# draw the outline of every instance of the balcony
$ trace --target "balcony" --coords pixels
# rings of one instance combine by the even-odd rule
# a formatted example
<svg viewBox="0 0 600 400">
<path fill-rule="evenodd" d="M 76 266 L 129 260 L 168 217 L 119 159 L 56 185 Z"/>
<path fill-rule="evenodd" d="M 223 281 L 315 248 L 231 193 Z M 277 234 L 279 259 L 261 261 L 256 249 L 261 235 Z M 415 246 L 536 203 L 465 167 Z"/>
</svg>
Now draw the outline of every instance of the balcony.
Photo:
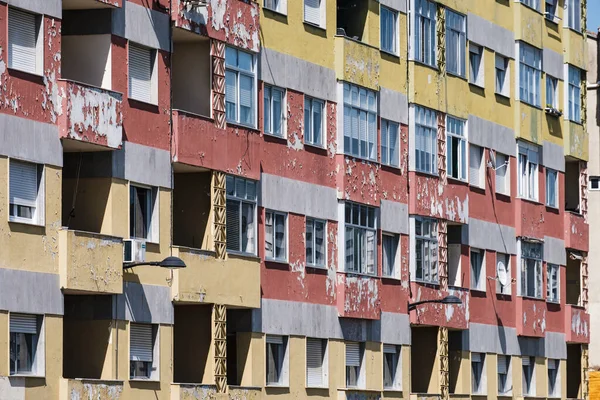
<svg viewBox="0 0 600 400">
<path fill-rule="evenodd" d="M 123 275 L 123 243 L 121 238 L 63 228 L 59 232 L 59 260 L 61 289 L 68 293 L 109 294 L 121 294 L 123 289 L 122 279 Z"/>
<path fill-rule="evenodd" d="M 583 216 L 579 214 L 571 212 L 564 212 L 564 232 L 565 248 L 569 248 L 586 252 L 589 250 L 589 225 L 585 221 Z"/>
<path fill-rule="evenodd" d="M 73 143 L 65 143 L 66 149 L 71 151 L 92 150 L 89 145 L 95 145 L 107 150 L 120 149 L 123 137 L 122 94 L 108 90 L 73 81 L 61 80 L 59 84 L 59 91 L 62 95 L 62 107 L 63 113 L 59 117 L 59 137 Z"/>
<path fill-rule="evenodd" d="M 379 319 L 381 314 L 380 300 L 381 286 L 380 280 L 376 277 L 372 276 L 348 274 L 344 274 L 338 273 L 337 285 L 338 313 L 340 317 L 371 319 Z"/>
<path fill-rule="evenodd" d="M 380 52 L 378 48 L 348 37 L 339 35 L 335 37 L 335 57 L 336 75 L 339 80 L 350 82 L 360 86 L 374 90 L 379 90 L 380 58 Z"/>
<path fill-rule="evenodd" d="M 566 304 L 565 309 L 565 330 L 567 334 L 566 341 L 569 343 L 573 343 L 590 344 L 590 315 L 585 311 L 584 307 Z"/>
<path fill-rule="evenodd" d="M 171 400 L 179 399 L 183 400 L 205 398 L 226 400 L 225 399 L 235 400 L 239 399 L 252 400 L 258 400 L 261 396 L 261 389 L 253 387 L 229 386 L 228 389 L 228 394 L 219 395 L 216 390 L 216 386 L 212 385 L 194 384 L 185 384 L 173 383 L 171 386 Z"/>
<path fill-rule="evenodd" d="M 62 0 L 63 7 L 62 5 L 63 10 L 74 10 L 89 9 L 112 8 L 118 8 L 122 7 L 123 0 Z"/>
<path fill-rule="evenodd" d="M 85 379 L 66 379 L 67 394 L 68 399 L 110 399 L 117 400 L 121 398 L 123 393 L 123 381 L 109 380 Z"/>
<path fill-rule="evenodd" d="M 182 259 L 186 263 L 187 268 L 174 271 L 172 290 L 173 301 L 180 303 L 199 304 L 207 303 L 222 304 L 235 307 L 260 308 L 260 259 L 229 255 L 227 260 L 216 260 L 213 252 L 178 246 L 173 246 L 173 255 Z"/>
</svg>

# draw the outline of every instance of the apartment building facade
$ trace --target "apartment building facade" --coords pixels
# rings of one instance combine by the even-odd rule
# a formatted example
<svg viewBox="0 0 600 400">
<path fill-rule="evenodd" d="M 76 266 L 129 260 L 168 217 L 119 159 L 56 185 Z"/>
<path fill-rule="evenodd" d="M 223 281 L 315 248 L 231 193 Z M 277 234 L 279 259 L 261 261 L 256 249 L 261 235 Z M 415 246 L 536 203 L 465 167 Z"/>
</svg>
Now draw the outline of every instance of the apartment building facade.
<svg viewBox="0 0 600 400">
<path fill-rule="evenodd" d="M 588 300 L 587 114 L 586 0 L 439 0 L 208 0 L 0 0 L 1 91 L 0 184 L 0 360 L 0 399 L 108 398 L 211 399 L 309 398 L 587 398 L 589 325 Z"/>
</svg>

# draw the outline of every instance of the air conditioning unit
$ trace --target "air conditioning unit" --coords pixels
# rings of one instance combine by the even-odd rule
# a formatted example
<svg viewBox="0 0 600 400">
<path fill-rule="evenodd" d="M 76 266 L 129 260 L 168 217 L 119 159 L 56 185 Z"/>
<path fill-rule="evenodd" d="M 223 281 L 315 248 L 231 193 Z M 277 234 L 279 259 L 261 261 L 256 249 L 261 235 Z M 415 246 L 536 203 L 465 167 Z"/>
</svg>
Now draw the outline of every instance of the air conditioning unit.
<svg viewBox="0 0 600 400">
<path fill-rule="evenodd" d="M 124 263 L 130 263 L 145 262 L 146 248 L 146 243 L 144 240 L 136 239 L 126 239 L 123 241 L 124 245 Z"/>
</svg>

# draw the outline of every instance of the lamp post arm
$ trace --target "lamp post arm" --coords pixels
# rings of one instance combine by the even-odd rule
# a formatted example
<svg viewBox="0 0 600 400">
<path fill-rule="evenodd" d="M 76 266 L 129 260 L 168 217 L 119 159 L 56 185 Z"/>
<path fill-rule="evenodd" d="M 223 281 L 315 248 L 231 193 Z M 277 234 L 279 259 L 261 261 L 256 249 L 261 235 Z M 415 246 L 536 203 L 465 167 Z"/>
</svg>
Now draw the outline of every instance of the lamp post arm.
<svg viewBox="0 0 600 400">
<path fill-rule="evenodd" d="M 148 262 L 128 263 L 124 263 L 123 265 L 123 269 L 127 269 L 132 268 L 138 266 L 160 266 L 161 262 L 159 261 L 156 261 L 152 262 Z"/>
<path fill-rule="evenodd" d="M 416 307 L 423 304 L 434 303 L 441 303 L 445 302 L 443 300 L 445 299 L 437 299 L 433 300 L 425 300 L 413 303 L 409 303 L 408 306 L 408 311 L 412 311 L 412 310 L 416 309 Z"/>
</svg>

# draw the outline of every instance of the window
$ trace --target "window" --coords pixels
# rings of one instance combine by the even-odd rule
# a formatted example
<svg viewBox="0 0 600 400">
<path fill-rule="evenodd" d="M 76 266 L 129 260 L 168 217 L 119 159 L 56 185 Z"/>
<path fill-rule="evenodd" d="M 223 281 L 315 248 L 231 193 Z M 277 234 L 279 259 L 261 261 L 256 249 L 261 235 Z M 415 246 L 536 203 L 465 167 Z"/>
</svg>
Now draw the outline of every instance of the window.
<svg viewBox="0 0 600 400">
<path fill-rule="evenodd" d="M 266 259 L 281 261 L 287 261 L 287 250 L 286 225 L 287 215 L 285 214 L 271 211 L 267 211 L 265 221 L 265 255 Z"/>
<path fill-rule="evenodd" d="M 255 254 L 256 250 L 255 241 L 255 235 L 256 227 L 255 220 L 257 193 L 256 182 L 238 177 L 227 176 L 226 226 L 227 234 L 227 250 L 237 252 Z"/>
<path fill-rule="evenodd" d="M 545 0 L 545 14 L 546 18 L 550 20 L 554 20 L 556 13 L 558 0 Z"/>
<path fill-rule="evenodd" d="M 436 66 L 436 58 L 435 54 L 436 48 L 436 7 L 435 3 L 427 0 L 413 0 L 414 8 L 414 58 L 415 60 L 431 66 Z"/>
<path fill-rule="evenodd" d="M 319 267 L 326 267 L 326 222 L 310 218 L 307 218 L 306 223 L 306 257 L 308 265 Z"/>
<path fill-rule="evenodd" d="M 496 253 L 496 277 L 499 278 L 501 274 L 506 276 L 506 284 L 500 283 L 500 279 L 497 279 L 497 288 L 496 292 L 500 294 L 509 295 L 511 294 L 512 276 L 510 262 L 510 255 L 502 253 Z"/>
<path fill-rule="evenodd" d="M 237 123 L 250 126 L 255 126 L 255 82 L 256 76 L 254 55 L 231 47 L 226 47 L 226 118 L 228 122 Z"/>
<path fill-rule="evenodd" d="M 600 190 L 600 177 L 590 177 L 589 180 L 589 190 L 595 191 L 596 190 Z"/>
<path fill-rule="evenodd" d="M 469 143 L 469 183 L 474 186 L 485 188 L 484 175 L 483 148 Z"/>
<path fill-rule="evenodd" d="M 511 357 L 506 355 L 498 355 L 497 358 L 498 385 L 498 394 L 503 395 L 510 395 L 512 391 L 512 379 L 510 371 Z"/>
<path fill-rule="evenodd" d="M 399 271 L 396 267 L 397 263 L 397 258 L 399 243 L 399 235 L 384 234 L 382 235 L 383 259 L 383 276 L 395 278 L 399 278 Z"/>
<path fill-rule="evenodd" d="M 466 141 L 464 129 L 465 125 L 464 121 L 447 115 L 446 121 L 447 167 L 447 172 L 450 177 L 461 180 L 467 180 L 466 161 Z"/>
<path fill-rule="evenodd" d="M 437 116 L 434 110 L 417 106 L 415 107 L 416 133 L 415 137 L 416 163 L 416 170 L 422 172 L 433 174 L 437 174 Z"/>
<path fill-rule="evenodd" d="M 502 95 L 506 97 L 510 97 L 510 88 L 509 59 L 501 55 L 497 54 L 495 56 L 496 84 L 496 93 Z"/>
<path fill-rule="evenodd" d="M 376 253 L 377 249 L 376 228 L 376 217 L 374 208 L 352 203 L 345 203 L 345 210 L 346 271 L 351 272 L 371 274 L 375 274 L 377 270 L 376 265 Z"/>
<path fill-rule="evenodd" d="M 267 133 L 278 136 L 284 136 L 284 99 L 285 93 L 283 89 L 265 84 L 264 95 L 264 127 L 265 133 Z"/>
<path fill-rule="evenodd" d="M 311 24 L 322 27 L 325 27 L 325 23 L 324 6 L 325 0 L 304 0 L 304 21 Z"/>
<path fill-rule="evenodd" d="M 394 122 L 382 119 L 381 122 L 381 163 L 392 166 L 397 167 L 399 166 L 399 125 Z"/>
<path fill-rule="evenodd" d="M 560 269 L 559 265 L 553 264 L 547 264 L 547 301 L 552 302 L 559 303 L 560 277 Z"/>
<path fill-rule="evenodd" d="M 322 147 L 324 146 L 324 133 L 325 103 L 324 101 L 305 96 L 304 122 L 305 130 L 304 139 L 306 143 Z"/>
<path fill-rule="evenodd" d="M 536 146 L 521 142 L 518 146 L 518 169 L 518 181 L 519 197 L 536 201 L 538 200 L 538 167 L 539 159 L 538 150 Z"/>
<path fill-rule="evenodd" d="M 557 208 L 558 206 L 558 175 L 557 171 L 546 167 L 546 205 L 550 207 Z"/>
<path fill-rule="evenodd" d="M 496 185 L 496 192 L 502 194 L 506 195 L 510 195 L 510 181 L 509 164 L 509 160 L 508 156 L 501 153 L 496 152 L 496 169 L 495 173 L 496 177 L 495 179 Z"/>
<path fill-rule="evenodd" d="M 486 272 L 484 259 L 485 254 L 484 250 L 475 249 L 471 249 L 470 255 L 471 273 L 471 289 L 485 291 Z"/>
<path fill-rule="evenodd" d="M 546 108 L 558 109 L 558 81 L 556 78 L 546 75 Z"/>
<path fill-rule="evenodd" d="M 266 335 L 266 381 L 267 385 L 286 385 L 288 380 L 287 365 L 287 338 L 282 336 Z"/>
<path fill-rule="evenodd" d="M 287 0 L 264 0 L 264 8 L 284 14 L 288 13 L 287 12 Z"/>
<path fill-rule="evenodd" d="M 577 68 L 570 65 L 568 67 L 568 117 L 570 121 L 581 123 L 581 71 Z"/>
<path fill-rule="evenodd" d="M 539 0 L 521 0 L 521 3 L 526 5 L 536 10 L 539 10 Z"/>
<path fill-rule="evenodd" d="M 455 74 L 464 77 L 465 75 L 465 59 L 466 39 L 465 16 L 446 9 L 446 64 L 447 72 Z"/>
<path fill-rule="evenodd" d="M 158 242 L 158 227 L 153 226 L 158 223 L 158 207 L 156 204 L 158 198 L 157 193 L 157 189 L 146 187 L 130 185 L 130 237 L 135 238 Z"/>
<path fill-rule="evenodd" d="M 11 159 L 9 166 L 9 178 L 10 182 L 9 187 L 10 192 L 9 199 L 9 220 L 15 222 L 21 222 L 42 225 L 44 222 L 44 195 L 43 184 L 44 170 L 43 165 L 34 164 Z"/>
<path fill-rule="evenodd" d="M 471 353 L 472 389 L 472 394 L 485 394 L 486 390 L 484 368 L 486 354 L 482 353 Z"/>
<path fill-rule="evenodd" d="M 138 324 L 130 323 L 130 379 L 158 379 L 157 372 L 158 363 L 155 359 L 154 355 L 159 353 L 155 349 L 157 330 L 156 326 L 149 324 Z"/>
<path fill-rule="evenodd" d="M 521 272 L 520 276 L 521 280 L 521 296 L 540 298 L 542 297 L 542 244 L 523 241 L 521 243 Z"/>
<path fill-rule="evenodd" d="M 362 365 L 364 350 L 364 346 L 362 343 L 352 342 L 348 342 L 345 344 L 346 354 L 346 387 L 352 388 L 353 387 L 358 387 L 362 382 Z"/>
<path fill-rule="evenodd" d="M 377 100 L 375 92 L 346 83 L 344 83 L 344 149 L 345 153 L 356 157 L 377 161 L 376 147 L 377 141 Z"/>
<path fill-rule="evenodd" d="M 401 365 L 400 360 L 400 353 L 401 349 L 400 346 L 383 344 L 383 371 L 384 389 L 401 389 L 401 375 L 399 366 Z"/>
<path fill-rule="evenodd" d="M 485 84 L 484 79 L 484 70 L 483 63 L 484 51 L 483 47 L 472 43 L 470 43 L 469 48 L 469 65 L 470 67 L 469 82 L 483 88 Z"/>
<path fill-rule="evenodd" d="M 398 40 L 397 23 L 398 13 L 381 5 L 380 10 L 380 30 L 381 50 L 394 54 L 398 54 Z"/>
<path fill-rule="evenodd" d="M 560 382 L 560 359 L 548 359 L 548 397 L 559 398 L 561 397 Z"/>
<path fill-rule="evenodd" d="M 519 100 L 529 104 L 533 106 L 540 107 L 540 92 L 541 70 L 541 51 L 525 43 L 521 42 L 519 44 L 519 66 L 520 70 L 519 75 Z"/>
<path fill-rule="evenodd" d="M 327 365 L 326 361 L 327 355 L 327 340 L 311 338 L 307 338 L 306 352 L 307 372 L 306 370 L 307 378 L 307 387 L 327 387 Z"/>
<path fill-rule="evenodd" d="M 565 0 L 565 4 L 567 9 L 567 25 L 568 27 L 577 31 L 581 31 L 581 0 Z"/>
<path fill-rule="evenodd" d="M 36 74 L 41 75 L 43 71 L 43 35 L 40 35 L 42 22 L 42 16 L 29 13 L 10 7 L 8 18 L 8 56 L 9 68 Z"/>
<path fill-rule="evenodd" d="M 415 220 L 415 239 L 416 247 L 415 251 L 416 265 L 416 272 L 415 276 L 417 280 L 434 283 L 438 283 L 437 264 L 438 249 L 437 232 L 437 221 L 433 219 L 417 217 Z"/>
<path fill-rule="evenodd" d="M 147 103 L 157 104 L 157 94 L 158 86 L 156 80 L 157 79 L 155 70 L 156 54 L 155 50 L 140 46 L 129 42 L 129 58 L 128 63 L 129 73 L 129 97 L 135 100 Z"/>
<path fill-rule="evenodd" d="M 523 395 L 531 396 L 535 396 L 535 377 L 534 373 L 535 363 L 535 357 L 524 356 L 522 359 L 522 370 L 523 374 L 522 378 L 523 386 Z"/>
<path fill-rule="evenodd" d="M 10 375 L 42 375 L 43 373 L 36 364 L 40 361 L 37 357 L 38 352 L 38 344 L 40 343 L 41 323 L 41 318 L 35 315 L 10 313 Z M 43 353 L 43 347 L 39 349 Z"/>
</svg>

